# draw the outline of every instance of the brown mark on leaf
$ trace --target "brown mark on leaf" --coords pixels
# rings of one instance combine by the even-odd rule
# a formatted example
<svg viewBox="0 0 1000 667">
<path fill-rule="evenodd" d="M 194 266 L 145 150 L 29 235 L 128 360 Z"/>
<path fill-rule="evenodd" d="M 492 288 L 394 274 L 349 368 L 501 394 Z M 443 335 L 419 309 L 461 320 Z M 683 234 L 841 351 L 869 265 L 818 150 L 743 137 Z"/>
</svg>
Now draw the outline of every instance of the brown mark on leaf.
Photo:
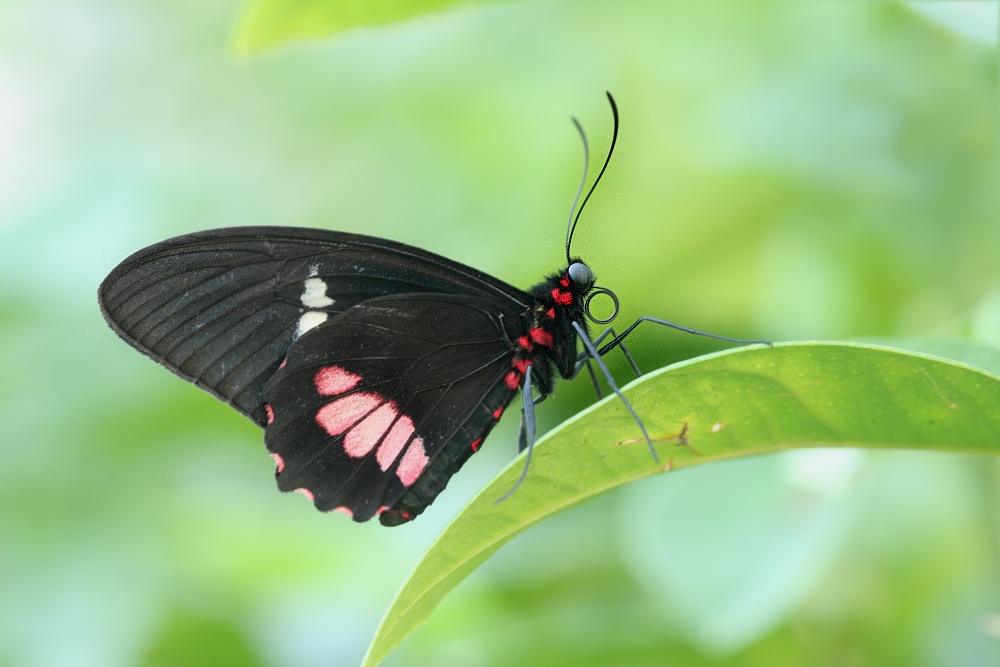
<svg viewBox="0 0 1000 667">
<path fill-rule="evenodd" d="M 790 394 L 780 394 L 779 397 L 794 397 L 804 390 L 811 386 L 817 385 L 821 382 L 822 378 L 819 378 L 801 387 L 792 393 Z"/>
<path fill-rule="evenodd" d="M 695 455 L 701 456 L 690 444 L 687 438 L 688 428 L 688 424 L 685 422 L 682 427 L 681 431 L 675 435 L 658 438 L 650 438 L 654 442 L 659 442 L 671 440 L 677 441 L 675 445 L 685 447 L 692 451 Z M 614 443 L 614 446 L 619 446 L 632 444 L 640 442 L 645 442 L 645 438 L 633 438 Z"/>
<path fill-rule="evenodd" d="M 915 362 L 911 362 L 925 374 L 930 381 L 935 391 L 944 402 L 952 409 L 957 409 L 959 406 L 944 395 L 934 377 L 921 365 Z"/>
</svg>

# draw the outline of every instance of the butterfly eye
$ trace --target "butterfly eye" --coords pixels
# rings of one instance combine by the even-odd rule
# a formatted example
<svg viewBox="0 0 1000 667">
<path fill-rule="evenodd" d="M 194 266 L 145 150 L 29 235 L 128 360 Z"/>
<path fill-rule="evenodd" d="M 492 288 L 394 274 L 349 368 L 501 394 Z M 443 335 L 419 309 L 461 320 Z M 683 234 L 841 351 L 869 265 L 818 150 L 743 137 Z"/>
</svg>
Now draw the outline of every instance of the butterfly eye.
<svg viewBox="0 0 1000 667">
<path fill-rule="evenodd" d="M 577 288 L 579 292 L 584 293 L 590 290 L 594 282 L 594 278 L 590 269 L 584 263 L 576 262 L 571 265 L 568 269 L 569 276 Z"/>
</svg>

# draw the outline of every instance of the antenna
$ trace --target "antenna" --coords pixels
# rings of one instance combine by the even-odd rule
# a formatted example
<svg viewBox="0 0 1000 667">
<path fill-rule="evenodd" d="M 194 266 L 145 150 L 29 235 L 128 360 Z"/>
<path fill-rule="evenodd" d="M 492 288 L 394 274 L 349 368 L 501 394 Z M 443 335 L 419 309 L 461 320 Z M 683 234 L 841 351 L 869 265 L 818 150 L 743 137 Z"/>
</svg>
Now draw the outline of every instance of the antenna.
<svg viewBox="0 0 1000 667">
<path fill-rule="evenodd" d="M 571 262 L 570 253 L 570 248 L 573 234 L 580 216 L 587 202 L 599 183 L 609 163 L 615 147 L 619 128 L 619 116 L 616 103 L 610 92 L 606 92 L 609 101 L 612 109 L 614 120 L 614 127 L 612 140 L 606 160 L 598 176 L 573 219 L 572 225 L 568 226 L 567 240 L 566 244 L 567 262 Z M 574 117 L 573 121 L 577 125 L 582 137 L 584 132 Z M 585 136 L 584 138 L 585 154 L 587 150 Z M 586 175 L 586 167 L 585 165 L 584 179 Z M 579 198 L 579 191 L 576 197 Z M 574 201 L 574 209 L 576 202 Z"/>
</svg>

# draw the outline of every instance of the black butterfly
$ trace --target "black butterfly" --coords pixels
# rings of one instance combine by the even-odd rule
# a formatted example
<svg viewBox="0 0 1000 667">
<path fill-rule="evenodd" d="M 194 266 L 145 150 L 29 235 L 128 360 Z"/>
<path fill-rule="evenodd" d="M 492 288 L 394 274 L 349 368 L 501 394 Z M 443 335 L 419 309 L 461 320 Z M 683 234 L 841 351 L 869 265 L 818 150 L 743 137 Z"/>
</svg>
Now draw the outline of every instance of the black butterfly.
<svg viewBox="0 0 1000 667">
<path fill-rule="evenodd" d="M 535 433 L 534 405 L 552 392 L 555 373 L 569 380 L 592 358 L 599 364 L 612 390 L 621 395 L 601 358 L 643 320 L 678 326 L 655 318 L 642 318 L 618 336 L 610 329 L 593 342 L 588 335 L 587 317 L 606 325 L 589 314 L 590 299 L 601 293 L 618 300 L 610 290 L 594 286 L 594 273 L 569 251 L 576 220 L 571 212 L 566 241 L 567 267 L 525 292 L 477 270 L 417 248 L 378 238 L 324 230 L 283 227 L 246 227 L 211 230 L 173 238 L 137 252 L 114 269 L 99 288 L 99 302 L 107 322 L 128 344 L 237 409 L 265 429 L 265 442 L 277 464 L 276 477 L 281 491 L 301 491 L 322 511 L 339 511 L 362 523 L 377 515 L 384 526 L 400 525 L 422 513 L 481 444 L 519 390 L 524 395 L 520 447 L 530 449 Z M 609 93 L 615 124 L 608 165 L 618 133 L 618 112 Z M 595 347 L 609 334 L 614 338 L 599 351 Z M 578 337 L 586 350 L 577 355 Z"/>
</svg>

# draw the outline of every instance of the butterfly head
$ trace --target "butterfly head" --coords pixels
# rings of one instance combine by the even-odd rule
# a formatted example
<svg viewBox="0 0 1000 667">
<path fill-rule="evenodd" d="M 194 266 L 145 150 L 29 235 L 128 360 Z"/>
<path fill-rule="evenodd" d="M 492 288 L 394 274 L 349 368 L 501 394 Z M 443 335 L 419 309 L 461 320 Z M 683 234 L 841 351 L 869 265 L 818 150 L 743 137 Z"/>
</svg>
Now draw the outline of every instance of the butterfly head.
<svg viewBox="0 0 1000 667">
<path fill-rule="evenodd" d="M 578 261 L 571 264 L 567 269 L 567 273 L 574 287 L 579 294 L 584 295 L 593 287 L 595 280 L 593 273 L 586 264 Z"/>
</svg>

